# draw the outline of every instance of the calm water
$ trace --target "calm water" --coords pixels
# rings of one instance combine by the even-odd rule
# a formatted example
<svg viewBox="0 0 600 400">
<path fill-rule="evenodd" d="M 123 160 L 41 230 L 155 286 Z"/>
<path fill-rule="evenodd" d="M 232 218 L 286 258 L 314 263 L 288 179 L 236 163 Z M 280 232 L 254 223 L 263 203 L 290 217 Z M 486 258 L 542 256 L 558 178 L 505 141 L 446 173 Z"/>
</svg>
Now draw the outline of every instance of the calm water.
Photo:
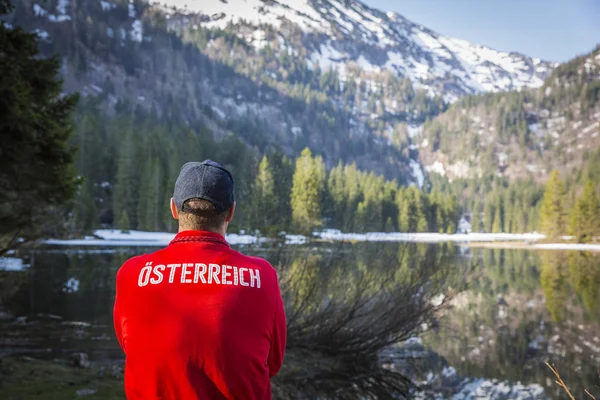
<svg viewBox="0 0 600 400">
<path fill-rule="evenodd" d="M 556 366 L 578 397 L 584 388 L 592 388 L 599 382 L 597 372 L 600 367 L 600 255 L 575 252 L 534 252 L 522 250 L 470 249 L 438 244 L 422 245 L 392 244 L 320 244 L 301 247 L 243 247 L 241 251 L 264 256 L 290 276 L 281 279 L 286 291 L 305 294 L 321 303 L 346 289 L 345 298 L 349 298 L 350 288 L 361 284 L 355 272 L 362 271 L 361 277 L 409 286 L 412 280 L 425 280 L 432 296 L 443 292 L 455 294 L 449 306 L 436 315 L 435 323 L 427 323 L 417 329 L 421 340 L 411 340 L 436 355 L 437 365 L 421 363 L 419 379 L 430 369 L 434 372 L 444 366 L 452 366 L 460 376 L 479 377 L 541 385 L 549 398 L 559 398 L 550 372 L 544 364 L 547 360 Z M 25 353 L 51 358 L 67 356 L 74 351 L 87 352 L 92 359 L 123 358 L 112 329 L 115 270 L 130 256 L 155 250 L 143 248 L 116 248 L 94 249 L 58 247 L 20 254 L 31 266 L 21 271 L 0 271 L 0 306 L 14 317 L 4 315 L 0 323 L 0 354 Z"/>
</svg>

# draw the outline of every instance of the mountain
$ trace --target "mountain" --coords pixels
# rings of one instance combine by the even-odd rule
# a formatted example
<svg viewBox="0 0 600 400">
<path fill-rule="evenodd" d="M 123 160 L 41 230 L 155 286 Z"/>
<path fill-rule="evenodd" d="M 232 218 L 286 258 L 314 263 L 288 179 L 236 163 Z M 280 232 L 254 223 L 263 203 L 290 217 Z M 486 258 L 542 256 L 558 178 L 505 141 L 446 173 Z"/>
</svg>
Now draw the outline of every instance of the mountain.
<svg viewBox="0 0 600 400">
<path fill-rule="evenodd" d="M 467 94 L 540 85 L 555 65 L 513 53 L 504 53 L 443 36 L 411 22 L 397 14 L 377 11 L 358 1 L 324 1 L 290 0 L 285 1 L 231 0 L 198 1 L 157 3 L 119 0 L 20 0 L 7 22 L 38 33 L 43 55 L 58 54 L 63 62 L 62 72 L 66 90 L 100 98 L 107 114 L 114 114 L 118 104 L 124 101 L 148 111 L 171 124 L 203 125 L 219 140 L 232 134 L 262 152 L 274 147 L 289 155 L 297 155 L 306 145 L 322 157 L 330 168 L 340 160 L 406 183 L 421 183 L 423 175 L 416 157 L 412 138 L 424 122 L 444 112 L 450 103 Z"/>
<path fill-rule="evenodd" d="M 295 53 L 304 52 L 310 68 L 320 67 L 323 71 L 333 67 L 339 69 L 343 81 L 345 66 L 352 62 L 366 72 L 391 71 L 399 77 L 408 77 L 416 88 L 425 88 L 430 94 L 441 95 L 448 101 L 453 101 L 466 94 L 501 91 L 541 86 L 555 64 L 515 53 L 501 52 L 462 40 L 441 35 L 394 12 L 383 12 L 369 7 L 359 1 L 351 0 L 208 0 L 200 1 L 178 0 L 161 0 L 160 4 L 171 17 L 171 26 L 192 25 L 216 29 L 230 29 L 255 48 L 260 49 L 271 44 L 271 28 L 275 27 L 279 45 Z M 296 27 L 303 33 L 298 41 L 292 42 L 288 33 Z"/>
<path fill-rule="evenodd" d="M 591 154 L 600 148 L 600 46 L 593 51 L 556 68 L 539 89 L 472 96 L 457 101 L 444 113 L 424 124 L 419 135 L 414 137 L 414 142 L 426 170 L 454 179 L 459 178 L 480 178 L 491 173 L 507 177 L 511 180 L 532 178 L 544 182 L 553 168 L 565 172 L 582 167 Z"/>
<path fill-rule="evenodd" d="M 515 53 L 505 53 L 457 39 L 443 36 L 425 27 L 414 23 L 394 12 L 385 13 L 368 7 L 359 1 L 309 0 L 267 1 L 258 0 L 198 1 L 163 0 L 163 9 L 171 15 L 178 26 L 182 21 L 189 21 L 190 16 L 200 15 L 199 25 L 215 29 L 237 29 L 242 26 L 252 27 L 251 31 L 244 32 L 244 39 L 258 50 L 268 44 L 269 27 L 276 27 L 279 32 L 279 43 L 295 52 L 304 51 L 310 67 L 318 66 L 323 70 L 333 67 L 343 71 L 347 63 L 354 63 L 366 72 L 378 72 L 389 70 L 402 77 L 408 77 L 416 88 L 424 88 L 431 94 L 443 95 L 446 100 L 452 101 L 463 95 L 491 91 L 518 89 L 525 87 L 539 87 L 552 68 L 557 65 Z M 285 27 L 294 25 L 302 29 L 301 51 L 285 39 Z"/>
</svg>

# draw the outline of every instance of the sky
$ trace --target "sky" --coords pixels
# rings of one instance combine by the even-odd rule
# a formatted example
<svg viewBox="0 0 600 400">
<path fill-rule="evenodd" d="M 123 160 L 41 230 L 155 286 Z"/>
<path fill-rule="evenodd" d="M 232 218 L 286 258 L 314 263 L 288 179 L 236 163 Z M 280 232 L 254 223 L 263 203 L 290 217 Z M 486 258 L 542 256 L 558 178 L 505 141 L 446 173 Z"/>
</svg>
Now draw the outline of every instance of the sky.
<svg viewBox="0 0 600 400">
<path fill-rule="evenodd" d="M 539 57 L 545 60 L 563 62 L 590 51 L 600 42 L 600 0 L 361 0 L 368 5 L 386 11 L 395 11 L 412 21 L 442 34 L 462 39 L 503 51 L 516 51 L 529 56 Z"/>
</svg>

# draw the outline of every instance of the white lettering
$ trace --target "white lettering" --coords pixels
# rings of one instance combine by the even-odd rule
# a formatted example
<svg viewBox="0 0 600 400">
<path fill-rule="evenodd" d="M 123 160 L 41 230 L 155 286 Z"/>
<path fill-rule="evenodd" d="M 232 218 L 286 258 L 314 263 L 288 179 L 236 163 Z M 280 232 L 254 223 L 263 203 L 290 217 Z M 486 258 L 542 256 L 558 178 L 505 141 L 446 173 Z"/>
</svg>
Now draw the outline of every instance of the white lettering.
<svg viewBox="0 0 600 400">
<path fill-rule="evenodd" d="M 141 287 L 145 286 L 149 283 L 150 274 L 152 270 L 151 262 L 148 262 L 144 268 L 140 271 L 140 274 L 138 280 L 138 286 Z"/>
<path fill-rule="evenodd" d="M 198 263 L 196 263 L 195 266 L 194 283 L 198 283 L 198 279 L 200 278 L 201 282 L 205 284 L 207 283 L 204 276 L 207 270 L 207 268 L 206 264 Z"/>
<path fill-rule="evenodd" d="M 191 269 L 189 272 L 187 269 L 188 265 L 191 266 L 193 266 L 193 264 L 191 264 L 183 263 L 182 266 L 181 279 L 181 283 L 192 283 L 192 279 L 187 279 L 187 275 L 192 273 Z"/>
<path fill-rule="evenodd" d="M 167 273 L 168 275 L 168 283 L 174 283 L 179 267 L 181 275 L 177 278 L 177 282 L 184 283 L 191 283 L 216 284 L 252 287 L 260 288 L 261 284 L 260 269 L 247 268 L 228 265 L 197 263 L 168 264 L 164 265 L 161 264 L 153 266 L 151 262 L 147 262 L 144 268 L 141 269 L 138 279 L 138 286 L 142 287 L 149 284 L 156 285 L 167 281 Z"/>
<path fill-rule="evenodd" d="M 256 283 L 256 287 L 259 288 L 260 288 L 260 274 L 258 269 L 255 270 L 251 269 L 248 271 L 250 272 L 251 282 L 251 287 L 255 287 L 255 281 Z M 254 276 L 254 270 L 256 274 Z"/>
<path fill-rule="evenodd" d="M 239 274 L 240 284 L 243 286 L 249 286 L 249 283 L 244 281 L 244 277 L 243 272 L 249 270 L 246 268 L 240 268 L 239 270 Z"/>
<path fill-rule="evenodd" d="M 173 283 L 174 282 L 174 278 L 175 272 L 177 268 L 181 267 L 181 264 L 169 264 L 168 263 L 167 268 L 170 268 L 170 272 L 169 283 Z"/>
<path fill-rule="evenodd" d="M 162 272 L 167 268 L 163 265 L 156 265 L 154 268 L 153 273 L 158 277 L 156 278 L 151 278 L 150 281 L 151 284 L 158 284 L 162 282 L 163 280 L 163 276 Z"/>
<path fill-rule="evenodd" d="M 227 269 L 231 269 L 232 267 L 227 265 L 223 265 L 222 268 L 222 284 L 227 285 L 231 285 L 232 283 L 232 281 L 226 279 L 232 275 L 231 272 L 227 272 Z"/>
<path fill-rule="evenodd" d="M 220 270 L 220 265 L 216 264 L 209 264 L 209 268 L 208 283 L 210 284 L 214 281 L 215 283 L 220 284 L 219 277 L 218 277 Z"/>
</svg>

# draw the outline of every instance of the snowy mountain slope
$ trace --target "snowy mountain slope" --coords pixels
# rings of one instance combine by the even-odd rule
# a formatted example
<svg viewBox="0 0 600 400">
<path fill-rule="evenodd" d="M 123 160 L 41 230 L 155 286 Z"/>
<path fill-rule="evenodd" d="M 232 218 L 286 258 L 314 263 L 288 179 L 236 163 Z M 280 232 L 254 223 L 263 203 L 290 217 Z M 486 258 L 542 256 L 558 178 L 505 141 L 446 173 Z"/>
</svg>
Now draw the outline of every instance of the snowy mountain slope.
<svg viewBox="0 0 600 400">
<path fill-rule="evenodd" d="M 307 58 L 312 67 L 318 65 L 323 70 L 333 66 L 343 72 L 348 62 L 353 62 L 366 71 L 375 72 L 389 70 L 403 77 L 409 77 L 415 86 L 428 89 L 431 94 L 443 95 L 450 102 L 466 94 L 501 91 L 541 86 L 544 79 L 556 65 L 520 54 L 501 52 L 462 40 L 443 36 L 425 27 L 416 24 L 394 12 L 385 13 L 371 8 L 356 0 L 160 0 L 158 5 L 173 16 L 197 14 L 202 16 L 202 25 L 208 28 L 233 29 L 237 26 L 254 27 L 252 35 L 242 35 L 248 42 L 259 48 L 264 45 L 264 32 L 267 25 L 279 28 L 288 24 L 297 25 L 302 31 L 305 38 L 303 45 L 307 50 Z"/>
<path fill-rule="evenodd" d="M 526 91 L 479 95 L 455 103 L 446 111 L 422 126 L 422 130 L 413 138 L 425 171 L 452 178 L 480 178 L 490 172 L 513 179 L 526 179 L 530 177 L 544 182 L 552 170 L 557 169 L 566 174 L 573 169 L 580 168 L 585 163 L 589 153 L 600 147 L 600 46 L 590 53 L 570 61 L 554 69 L 551 75 L 537 91 Z"/>
</svg>

